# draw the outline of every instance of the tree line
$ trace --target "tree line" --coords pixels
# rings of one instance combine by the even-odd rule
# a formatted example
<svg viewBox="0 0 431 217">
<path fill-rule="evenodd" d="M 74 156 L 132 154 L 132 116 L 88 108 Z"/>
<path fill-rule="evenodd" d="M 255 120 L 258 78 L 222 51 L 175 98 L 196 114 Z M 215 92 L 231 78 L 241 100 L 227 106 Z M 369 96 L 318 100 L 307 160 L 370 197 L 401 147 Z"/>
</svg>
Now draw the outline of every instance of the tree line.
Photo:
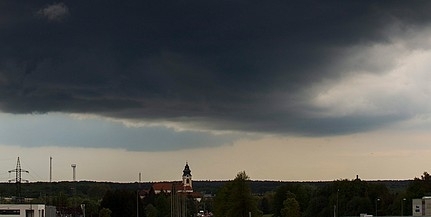
<svg viewBox="0 0 431 217">
<path fill-rule="evenodd" d="M 230 217 L 237 216 L 250 216 L 296 217 L 345 216 L 358 216 L 361 212 L 380 216 L 389 215 L 412 215 L 411 204 L 413 199 L 431 195 L 431 176 L 426 172 L 411 180 L 405 181 L 365 181 L 358 178 L 350 180 L 343 179 L 327 182 L 274 182 L 252 181 L 243 170 L 233 180 L 220 182 L 195 182 L 195 191 L 203 192 L 213 196 L 197 201 L 190 197 L 186 197 L 187 216 L 195 216 L 201 209 L 212 213 L 216 216 Z M 150 183 L 130 183 L 66 182 L 64 183 L 38 183 L 22 184 L 23 196 L 35 198 L 30 203 L 43 203 L 56 206 L 61 212 L 78 214 L 85 211 L 86 215 L 91 217 L 104 216 L 133 216 L 146 217 L 161 217 L 170 216 L 172 206 L 172 199 L 169 193 L 163 192 L 155 195 Z M 8 203 L 7 198 L 12 197 L 14 190 L 12 184 L 0 183 L 0 198 L 2 203 Z M 137 189 L 150 189 L 144 197 L 139 197 Z M 81 209 L 84 204 L 85 210 Z"/>
<path fill-rule="evenodd" d="M 234 179 L 221 185 L 216 192 L 215 197 L 210 200 L 205 201 L 208 210 L 215 214 L 213 216 L 234 217 L 246 217 L 250 216 L 258 217 L 262 216 L 285 217 L 315 217 L 340 216 L 358 216 L 362 213 L 366 213 L 381 216 L 392 216 L 411 215 L 412 211 L 411 203 L 413 199 L 431 195 L 431 177 L 426 171 L 419 177 L 408 181 L 405 188 L 403 184 L 395 188 L 397 181 L 388 181 L 384 182 L 374 181 L 364 181 L 358 178 L 352 180 L 344 179 L 315 184 L 309 183 L 285 183 L 271 190 L 264 192 L 253 192 L 251 185 L 253 183 L 244 171 L 238 173 Z M 157 214 L 151 215 L 147 212 L 142 216 L 155 216 L 160 217 L 169 216 L 168 201 L 163 207 L 157 204 L 153 205 Z M 160 213 L 164 206 L 168 210 L 164 214 Z M 192 212 L 187 216 L 195 216 L 196 212 Z M 196 210 L 200 208 L 199 204 L 195 204 Z"/>
<path fill-rule="evenodd" d="M 272 214 L 273 217 L 305 217 L 350 216 L 358 216 L 362 213 L 366 213 L 378 216 L 399 216 L 412 215 L 412 200 L 418 198 L 431 195 L 431 177 L 426 171 L 420 176 L 408 181 L 406 188 L 388 188 L 387 183 L 393 183 L 397 181 L 390 182 L 364 181 L 358 178 L 351 180 L 345 179 L 329 182 L 322 186 L 317 187 L 309 184 L 293 183 L 288 183 L 277 188 L 258 197 L 260 208 L 264 214 Z"/>
</svg>

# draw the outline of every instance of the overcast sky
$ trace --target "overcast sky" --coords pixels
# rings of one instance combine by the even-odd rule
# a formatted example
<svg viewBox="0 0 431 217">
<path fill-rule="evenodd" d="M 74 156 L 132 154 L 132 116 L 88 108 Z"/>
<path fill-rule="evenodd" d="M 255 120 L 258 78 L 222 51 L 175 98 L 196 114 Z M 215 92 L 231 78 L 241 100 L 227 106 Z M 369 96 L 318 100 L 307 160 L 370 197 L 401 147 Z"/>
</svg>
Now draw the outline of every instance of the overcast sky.
<svg viewBox="0 0 431 217">
<path fill-rule="evenodd" d="M 17 156 L 30 172 L 28 179 L 32 181 L 47 181 L 49 177 L 49 156 L 53 157 L 53 180 L 70 180 L 72 176 L 71 163 L 77 164 L 77 179 L 83 180 L 135 182 L 141 172 L 143 181 L 180 180 L 185 161 L 189 162 L 195 180 L 221 180 L 234 178 L 237 172 L 245 170 L 252 179 L 281 180 L 332 180 L 359 176 L 364 179 L 411 179 L 425 171 L 431 151 L 431 15 L 431 1 L 226 1 L 222 0 L 130 1 L 87 1 L 81 0 L 59 1 L 29 0 L 25 1 L 3 0 L 0 4 L 0 182 L 13 178 L 7 171 L 15 168 Z"/>
</svg>

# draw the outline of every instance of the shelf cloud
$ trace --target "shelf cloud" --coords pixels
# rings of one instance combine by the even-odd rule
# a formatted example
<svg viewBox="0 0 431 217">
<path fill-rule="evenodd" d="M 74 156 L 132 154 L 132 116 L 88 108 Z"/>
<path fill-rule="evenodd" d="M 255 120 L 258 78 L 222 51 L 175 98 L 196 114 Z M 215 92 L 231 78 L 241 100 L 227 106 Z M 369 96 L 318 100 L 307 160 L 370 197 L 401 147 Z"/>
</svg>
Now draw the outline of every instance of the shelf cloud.
<svg viewBox="0 0 431 217">
<path fill-rule="evenodd" d="M 68 1 L 55 3 L 37 0 L 18 3 L 7 1 L 0 2 L 0 47 L 0 110 L 6 113 L 20 114 L 57 112 L 92 114 L 117 119 L 148 122 L 171 122 L 190 129 L 221 130 L 289 135 L 334 135 L 368 131 L 411 119 L 431 112 L 429 62 L 431 42 L 429 38 L 431 16 L 428 11 L 431 7 L 429 2 L 383 1 L 303 1 L 299 2 L 287 1 L 264 2 L 258 1 L 218 1 L 110 2 L 90 1 Z"/>
</svg>

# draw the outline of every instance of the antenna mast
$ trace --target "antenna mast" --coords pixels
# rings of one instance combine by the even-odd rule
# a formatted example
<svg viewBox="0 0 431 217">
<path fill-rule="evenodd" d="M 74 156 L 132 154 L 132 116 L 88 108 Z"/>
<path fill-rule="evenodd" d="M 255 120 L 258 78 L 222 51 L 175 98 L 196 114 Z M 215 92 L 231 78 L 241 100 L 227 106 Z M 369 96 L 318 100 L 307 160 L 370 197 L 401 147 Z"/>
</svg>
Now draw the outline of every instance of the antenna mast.
<svg viewBox="0 0 431 217">
<path fill-rule="evenodd" d="M 16 175 L 16 176 L 15 180 L 12 179 L 8 181 L 10 182 L 15 181 L 16 185 L 16 200 L 18 203 L 22 203 L 21 190 L 21 182 L 23 181 L 28 182 L 28 180 L 22 180 L 21 172 L 22 173 L 29 173 L 29 171 L 22 169 L 20 163 L 19 157 L 18 156 L 16 168 L 7 172 L 12 173 L 13 171 Z"/>
</svg>

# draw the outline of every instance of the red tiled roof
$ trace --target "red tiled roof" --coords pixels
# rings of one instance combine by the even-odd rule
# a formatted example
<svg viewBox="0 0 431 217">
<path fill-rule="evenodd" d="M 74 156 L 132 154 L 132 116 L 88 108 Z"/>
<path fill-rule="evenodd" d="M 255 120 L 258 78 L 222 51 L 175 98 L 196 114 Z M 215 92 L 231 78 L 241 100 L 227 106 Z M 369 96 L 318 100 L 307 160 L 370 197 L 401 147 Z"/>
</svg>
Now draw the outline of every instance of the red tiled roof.
<svg viewBox="0 0 431 217">
<path fill-rule="evenodd" d="M 157 183 L 154 183 L 153 185 L 153 189 L 156 191 L 165 191 L 170 190 L 168 191 L 172 190 L 173 184 L 175 183 L 169 182 L 161 182 Z"/>
<path fill-rule="evenodd" d="M 153 184 L 153 189 L 156 191 L 171 191 L 175 186 L 176 191 L 187 190 L 185 191 L 190 191 L 193 189 L 189 186 L 184 187 L 182 183 L 183 182 L 158 182 Z"/>
</svg>

